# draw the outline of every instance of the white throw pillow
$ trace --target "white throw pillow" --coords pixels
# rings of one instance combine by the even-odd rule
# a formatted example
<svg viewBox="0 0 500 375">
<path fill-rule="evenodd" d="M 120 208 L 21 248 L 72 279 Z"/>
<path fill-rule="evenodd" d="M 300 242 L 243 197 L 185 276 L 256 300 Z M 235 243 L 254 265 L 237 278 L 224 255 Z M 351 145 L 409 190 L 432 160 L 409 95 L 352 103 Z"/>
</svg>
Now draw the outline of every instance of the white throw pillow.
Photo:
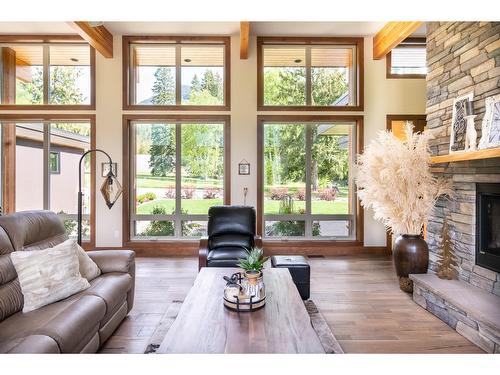
<svg viewBox="0 0 500 375">
<path fill-rule="evenodd" d="M 90 287 L 89 282 L 81 276 L 79 269 L 79 262 L 74 242 L 64 245 L 60 244 L 55 248 L 50 248 L 45 250 L 27 251 L 16 251 L 11 253 L 11 259 L 17 273 L 24 298 L 24 303 L 23 312 L 25 313 L 66 298 Z"/>
<path fill-rule="evenodd" d="M 78 245 L 74 239 L 69 239 L 64 242 L 55 246 L 54 249 L 63 246 L 73 246 L 76 253 L 78 257 L 79 263 L 79 270 L 81 275 L 90 282 L 101 274 L 101 271 L 95 262 L 89 257 L 84 249 L 79 245 Z"/>
</svg>

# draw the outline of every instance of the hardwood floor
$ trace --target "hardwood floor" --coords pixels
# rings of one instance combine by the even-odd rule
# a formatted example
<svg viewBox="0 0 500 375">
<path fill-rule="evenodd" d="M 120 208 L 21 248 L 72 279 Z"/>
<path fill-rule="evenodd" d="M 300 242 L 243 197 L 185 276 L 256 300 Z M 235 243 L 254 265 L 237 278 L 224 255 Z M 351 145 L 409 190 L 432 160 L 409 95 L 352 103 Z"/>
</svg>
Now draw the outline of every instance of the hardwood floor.
<svg viewBox="0 0 500 375">
<path fill-rule="evenodd" d="M 311 297 L 319 308 L 346 353 L 482 353 L 482 351 L 440 320 L 414 303 L 409 295 L 400 291 L 390 258 L 386 256 L 362 256 L 319 258 L 310 258 L 311 270 Z M 137 258 L 136 289 L 134 308 L 118 329 L 102 348 L 102 353 L 143 353 L 158 322 L 174 301 L 182 301 L 191 287 L 197 274 L 197 257 L 170 257 L 168 258 Z"/>
</svg>

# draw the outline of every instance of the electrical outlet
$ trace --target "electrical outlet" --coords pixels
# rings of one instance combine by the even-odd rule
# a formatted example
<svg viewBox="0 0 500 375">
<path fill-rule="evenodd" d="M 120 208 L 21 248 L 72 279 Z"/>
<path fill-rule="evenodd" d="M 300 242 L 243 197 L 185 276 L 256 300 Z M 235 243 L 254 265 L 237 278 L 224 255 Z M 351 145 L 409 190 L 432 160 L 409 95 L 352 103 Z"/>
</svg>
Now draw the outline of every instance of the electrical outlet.
<svg viewBox="0 0 500 375">
<path fill-rule="evenodd" d="M 119 238 L 119 233 L 120 235 L 119 230 L 115 230 L 114 233 L 114 238 L 117 239 Z"/>
</svg>

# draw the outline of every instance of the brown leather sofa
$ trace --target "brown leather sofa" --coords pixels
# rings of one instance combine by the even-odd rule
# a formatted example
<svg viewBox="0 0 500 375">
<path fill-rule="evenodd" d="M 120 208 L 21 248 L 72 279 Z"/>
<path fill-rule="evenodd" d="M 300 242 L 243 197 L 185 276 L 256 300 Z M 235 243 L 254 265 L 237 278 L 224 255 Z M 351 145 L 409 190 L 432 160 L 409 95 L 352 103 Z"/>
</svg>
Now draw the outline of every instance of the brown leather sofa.
<svg viewBox="0 0 500 375">
<path fill-rule="evenodd" d="M 101 270 L 103 274 L 90 282 L 91 287 L 66 299 L 23 314 L 23 297 L 17 275 L 10 258 L 10 253 L 14 251 L 34 251 L 51 247 L 67 239 L 64 226 L 55 213 L 48 211 L 25 211 L 0 217 L 0 353 L 94 353 L 107 340 L 132 308 L 134 299 L 135 269 L 134 251 L 125 250 L 113 250 L 91 251 L 87 253 Z"/>
</svg>

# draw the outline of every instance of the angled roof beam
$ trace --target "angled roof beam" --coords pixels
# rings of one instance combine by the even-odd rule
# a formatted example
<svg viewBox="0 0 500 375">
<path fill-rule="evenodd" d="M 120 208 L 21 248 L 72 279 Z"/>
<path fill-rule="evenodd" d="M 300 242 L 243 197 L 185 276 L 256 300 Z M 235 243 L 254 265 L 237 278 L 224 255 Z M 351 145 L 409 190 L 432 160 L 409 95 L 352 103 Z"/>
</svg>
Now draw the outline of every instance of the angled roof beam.
<svg viewBox="0 0 500 375">
<path fill-rule="evenodd" d="M 83 39 L 84 39 L 94 48 L 102 55 L 107 58 L 113 58 L 113 37 L 111 33 L 103 26 L 90 26 L 89 22 L 74 21 L 67 23 L 74 28 Z"/>
<path fill-rule="evenodd" d="M 250 27 L 250 23 L 248 22 L 240 22 L 240 59 L 248 59 L 249 37 Z"/>
<path fill-rule="evenodd" d="M 422 22 L 413 21 L 411 22 L 389 22 L 373 37 L 373 59 L 377 60 L 381 59 L 389 52 L 421 26 Z"/>
</svg>

